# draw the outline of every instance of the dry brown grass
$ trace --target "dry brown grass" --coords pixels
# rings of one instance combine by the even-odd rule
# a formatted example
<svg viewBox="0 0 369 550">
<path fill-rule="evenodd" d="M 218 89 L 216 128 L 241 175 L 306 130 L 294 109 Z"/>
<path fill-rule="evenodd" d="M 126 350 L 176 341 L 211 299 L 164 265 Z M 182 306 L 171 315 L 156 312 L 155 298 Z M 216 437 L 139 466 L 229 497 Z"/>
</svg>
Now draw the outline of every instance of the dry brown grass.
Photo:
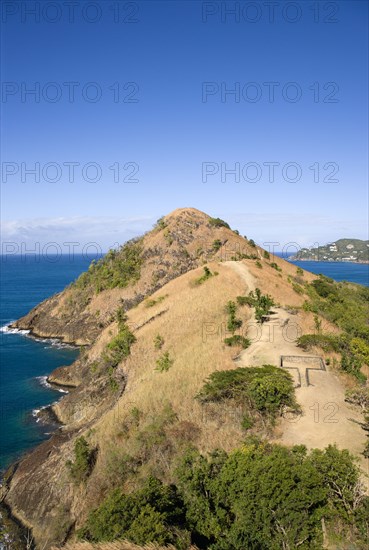
<svg viewBox="0 0 369 550">
<path fill-rule="evenodd" d="M 140 280 L 126 288 L 116 288 L 104 291 L 94 296 L 85 311 L 98 316 L 99 320 L 106 321 L 120 304 L 121 300 L 130 300 L 141 294 L 146 294 L 153 285 L 153 275 L 156 270 L 169 267 L 169 272 L 175 274 L 179 253 L 185 249 L 194 265 L 205 265 L 210 259 L 221 260 L 228 260 L 238 252 L 242 253 L 253 254 L 257 253 L 257 249 L 251 247 L 243 237 L 224 227 L 208 226 L 209 216 L 195 208 L 181 208 L 173 211 L 165 217 L 166 229 L 155 229 L 143 235 L 142 244 L 144 252 L 155 250 L 159 251 L 161 255 L 146 259 L 142 267 Z M 50 316 L 58 317 L 62 315 L 73 292 L 67 289 L 60 295 Z M 224 244 L 219 251 L 215 252 L 212 247 L 215 240 L 219 240 Z M 166 235 L 176 234 L 176 239 L 170 244 Z"/>
<path fill-rule="evenodd" d="M 236 352 L 223 344 L 227 317 L 224 308 L 228 300 L 235 299 L 237 295 L 245 293 L 246 288 L 244 282 L 229 268 L 221 264 L 209 264 L 210 270 L 220 272 L 200 286 L 192 287 L 191 282 L 203 273 L 201 267 L 167 284 L 164 291 L 168 296 L 165 301 L 147 309 L 143 303 L 129 312 L 128 321 L 132 327 L 137 326 L 135 333 L 137 340 L 131 351 L 131 355 L 122 366 L 128 377 L 128 382 L 124 393 L 114 409 L 98 423 L 96 436 L 102 446 L 101 435 L 105 441 L 110 441 L 116 434 L 117 426 L 122 423 L 133 407 L 138 407 L 144 416 L 155 418 L 163 408 L 163 404 L 169 401 L 179 420 L 193 423 L 202 426 L 200 448 L 205 451 L 215 447 L 221 447 L 230 450 L 241 437 L 241 432 L 238 426 L 227 425 L 219 426 L 204 418 L 202 406 L 193 399 L 209 374 L 215 370 L 234 368 L 233 357 Z M 169 371 L 160 373 L 156 369 L 156 360 L 167 350 L 174 362 Z M 164 344 L 161 350 L 155 350 L 154 339 L 158 333 L 164 338 Z M 247 322 L 247 309 L 239 315 Z M 158 291 L 152 298 L 159 296 L 163 293 Z"/>
</svg>

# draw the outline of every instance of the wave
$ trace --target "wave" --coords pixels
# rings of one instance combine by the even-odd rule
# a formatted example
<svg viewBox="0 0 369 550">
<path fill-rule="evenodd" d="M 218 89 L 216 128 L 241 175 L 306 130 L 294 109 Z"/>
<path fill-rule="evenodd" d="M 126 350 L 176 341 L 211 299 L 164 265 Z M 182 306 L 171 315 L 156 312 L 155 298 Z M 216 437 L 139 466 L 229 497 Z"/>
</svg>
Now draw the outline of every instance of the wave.
<svg viewBox="0 0 369 550">
<path fill-rule="evenodd" d="M 68 390 L 61 388 L 56 388 L 48 382 L 47 377 L 48 376 L 39 376 L 34 378 L 39 382 L 39 384 L 42 386 L 48 389 L 51 389 L 57 391 L 61 393 L 68 394 L 69 392 Z"/>
<path fill-rule="evenodd" d="M 52 387 L 47 380 L 47 376 L 38 376 L 34 378 L 39 382 L 39 384 L 42 386 L 49 389 L 52 389 Z"/>
<path fill-rule="evenodd" d="M 39 414 L 41 411 L 49 407 L 50 407 L 50 405 L 47 405 L 43 406 L 38 409 L 33 409 L 32 412 L 32 416 L 36 419 L 36 423 L 40 422 L 41 418 L 40 420 Z"/>
<path fill-rule="evenodd" d="M 0 331 L 1 333 L 14 334 L 21 334 L 26 335 L 30 333 L 30 330 L 22 329 L 15 328 L 10 326 L 12 323 L 13 322 L 10 323 L 5 325 L 1 327 L 0 326 Z"/>
<path fill-rule="evenodd" d="M 44 346 L 45 349 L 49 347 L 54 347 L 58 349 L 76 349 L 77 346 L 61 342 L 61 341 L 55 338 L 45 338 L 33 337 L 36 341 L 47 344 L 48 345 Z"/>
<path fill-rule="evenodd" d="M 0 328 L 0 333 L 12 334 L 16 334 L 28 336 L 34 340 L 38 342 L 47 344 L 47 346 L 43 346 L 46 348 L 50 347 L 54 347 L 58 349 L 64 349 L 66 348 L 71 349 L 75 349 L 79 347 L 71 344 L 65 343 L 56 338 L 49 338 L 39 337 L 32 335 L 30 329 L 20 329 L 12 327 L 11 328 L 11 324 L 16 321 L 11 321 L 11 322 L 1 327 Z"/>
</svg>

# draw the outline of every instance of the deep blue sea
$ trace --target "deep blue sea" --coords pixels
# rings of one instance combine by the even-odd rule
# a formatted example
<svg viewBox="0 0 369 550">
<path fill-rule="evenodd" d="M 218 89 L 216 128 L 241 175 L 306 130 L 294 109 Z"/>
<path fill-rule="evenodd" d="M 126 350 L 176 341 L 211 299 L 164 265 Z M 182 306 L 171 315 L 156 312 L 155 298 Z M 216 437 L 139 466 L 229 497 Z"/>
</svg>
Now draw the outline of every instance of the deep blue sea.
<svg viewBox="0 0 369 550">
<path fill-rule="evenodd" d="M 3 332 L 3 327 L 25 314 L 39 302 L 61 290 L 87 268 L 92 259 L 81 256 L 65 256 L 42 258 L 30 256 L 0 256 L 1 275 L 0 280 L 0 326 L 2 330 L 0 336 L 0 471 L 23 452 L 48 437 L 47 432 L 48 427 L 37 421 L 32 412 L 54 402 L 62 397 L 63 393 L 46 386 L 45 376 L 58 366 L 71 364 L 77 356 L 78 352 L 76 348 L 64 347 L 54 341 L 39 341 L 22 334 Z"/>
<path fill-rule="evenodd" d="M 63 394 L 49 387 L 45 387 L 43 378 L 58 366 L 70 364 L 77 356 L 78 350 L 72 348 L 62 347 L 55 342 L 35 340 L 26 335 L 0 332 L 0 470 L 4 468 L 26 450 L 48 437 L 47 426 L 37 421 L 32 412 L 61 398 Z M 51 261 L 50 257 L 44 259 L 35 257 L 4 256 L 0 258 L 1 265 L 0 293 L 1 303 L 0 328 L 23 315 L 42 300 L 61 290 L 87 268 L 92 258 L 80 256 L 62 256 Z M 312 262 L 295 262 L 295 264 L 315 273 L 322 273 L 339 281 L 345 280 L 369 286 L 369 266 L 360 264 Z"/>
<path fill-rule="evenodd" d="M 322 274 L 337 281 L 346 281 L 368 286 L 369 286 L 369 264 L 357 264 L 345 262 L 328 262 L 306 261 L 294 261 L 293 264 L 302 268 L 315 274 Z"/>
</svg>

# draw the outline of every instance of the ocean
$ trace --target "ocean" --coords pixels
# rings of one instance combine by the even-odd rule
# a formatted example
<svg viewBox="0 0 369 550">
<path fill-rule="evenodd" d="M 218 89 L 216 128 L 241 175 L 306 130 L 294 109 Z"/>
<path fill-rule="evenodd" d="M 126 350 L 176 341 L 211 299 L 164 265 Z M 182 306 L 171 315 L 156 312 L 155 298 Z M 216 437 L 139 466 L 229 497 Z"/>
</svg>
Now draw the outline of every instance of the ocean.
<svg viewBox="0 0 369 550">
<path fill-rule="evenodd" d="M 61 398 L 63 393 L 48 386 L 46 382 L 46 375 L 59 366 L 71 364 L 78 355 L 78 349 L 49 340 L 37 340 L 22 333 L 7 332 L 6 326 L 27 312 L 41 301 L 55 293 L 60 291 L 89 266 L 92 258 L 82 256 L 65 256 L 42 258 L 30 256 L 0 256 L 1 275 L 0 280 L 0 416 L 0 472 L 25 451 L 48 437 L 48 430 L 53 427 L 36 421 L 35 412 Z"/>
<path fill-rule="evenodd" d="M 45 379 L 46 375 L 58 366 L 71 364 L 78 355 L 78 349 L 61 345 L 56 341 L 32 339 L 26 334 L 8 332 L 4 327 L 27 312 L 42 300 L 61 290 L 87 268 L 93 258 L 82 256 L 60 256 L 56 258 L 40 258 L 31 255 L 27 257 L 13 256 L 1 256 L 0 298 L 1 304 L 0 325 L 1 329 L 0 338 L 0 472 L 23 453 L 48 437 L 49 431 L 52 427 L 36 421 L 35 411 L 61 398 L 63 394 L 47 385 Z M 315 273 L 322 273 L 338 281 L 345 280 L 369 286 L 369 266 L 360 264 L 312 262 L 295 262 L 295 264 Z"/>
<path fill-rule="evenodd" d="M 313 273 L 325 275 L 337 281 L 347 281 L 367 286 L 369 286 L 369 264 L 359 264 L 344 262 L 328 262 L 306 261 L 294 261 L 293 264 Z"/>
</svg>

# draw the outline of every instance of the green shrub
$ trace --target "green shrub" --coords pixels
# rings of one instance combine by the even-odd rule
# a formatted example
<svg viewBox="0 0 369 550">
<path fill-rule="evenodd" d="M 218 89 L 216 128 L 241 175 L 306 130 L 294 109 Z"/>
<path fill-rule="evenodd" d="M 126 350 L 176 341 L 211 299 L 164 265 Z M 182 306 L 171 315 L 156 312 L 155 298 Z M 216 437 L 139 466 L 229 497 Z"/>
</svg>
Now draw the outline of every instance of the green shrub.
<svg viewBox="0 0 369 550">
<path fill-rule="evenodd" d="M 150 308 L 159 303 L 160 303 L 165 300 L 168 296 L 168 294 L 160 296 L 158 298 L 154 299 L 147 299 L 145 302 L 145 306 L 146 308 Z"/>
<path fill-rule="evenodd" d="M 205 383 L 202 389 L 196 397 L 202 402 L 213 401 L 221 401 L 225 399 L 233 399 L 239 402 L 244 403 L 261 412 L 269 413 L 274 416 L 286 406 L 290 407 L 297 410 L 297 406 L 294 395 L 294 389 L 292 379 L 288 372 L 279 368 L 269 365 L 263 365 L 263 367 L 254 367 L 240 368 L 224 371 L 217 371 L 213 372 Z"/>
<path fill-rule="evenodd" d="M 329 279 L 324 277 L 324 278 L 317 279 L 312 282 L 311 285 L 315 290 L 320 297 L 326 298 L 329 296 L 336 296 L 337 294 L 337 290 L 332 279 Z"/>
<path fill-rule="evenodd" d="M 297 345 L 303 349 L 310 352 L 313 347 L 319 347 L 326 352 L 339 352 L 341 348 L 340 339 L 339 337 L 334 335 L 328 334 L 307 334 L 303 335 L 297 339 Z"/>
<path fill-rule="evenodd" d="M 295 292 L 300 295 L 302 295 L 304 292 L 304 290 L 302 286 L 296 283 L 292 283 L 292 287 Z"/>
<path fill-rule="evenodd" d="M 228 346 L 240 346 L 244 349 L 248 348 L 251 344 L 250 340 L 240 335 L 233 335 L 232 337 L 226 338 L 225 337 L 224 343 Z"/>
<path fill-rule="evenodd" d="M 231 301 L 229 301 L 226 306 L 226 311 L 228 314 L 227 329 L 228 331 L 233 333 L 239 328 L 242 326 L 242 320 L 237 318 L 236 317 L 236 311 L 237 307 L 235 302 Z"/>
<path fill-rule="evenodd" d="M 242 420 L 241 422 L 241 426 L 244 430 L 248 430 L 253 427 L 254 423 L 253 419 L 248 415 L 246 415 L 248 414 L 244 415 Z"/>
<path fill-rule="evenodd" d="M 136 342 L 136 338 L 129 328 L 125 323 L 122 323 L 119 329 L 118 335 L 114 337 L 106 347 L 104 351 L 103 356 L 104 362 L 106 366 L 115 368 L 122 360 L 130 355 L 130 349 L 132 344 Z"/>
<path fill-rule="evenodd" d="M 254 304 L 254 299 L 253 299 L 249 296 L 237 296 L 236 300 L 238 304 L 238 305 L 242 306 L 246 305 L 253 306 Z"/>
<path fill-rule="evenodd" d="M 108 373 L 108 381 L 110 389 L 114 392 L 118 390 L 119 389 L 119 385 L 117 381 L 114 377 L 115 368 L 111 366 L 110 366 L 107 371 Z"/>
<path fill-rule="evenodd" d="M 271 307 L 275 305 L 272 297 L 268 295 L 263 295 L 258 287 L 257 289 L 256 287 L 255 294 L 252 290 L 247 297 L 241 296 L 236 298 L 239 305 L 248 305 L 255 308 L 255 317 L 257 321 L 262 323 L 265 319 L 265 317 L 269 315 Z"/>
<path fill-rule="evenodd" d="M 276 270 L 280 272 L 283 270 L 276 264 L 278 263 L 272 262 L 270 263 L 270 267 L 271 267 Z"/>
<path fill-rule="evenodd" d="M 155 349 L 160 350 L 164 344 L 164 338 L 159 334 L 155 336 L 154 341 L 154 345 Z"/>
<path fill-rule="evenodd" d="M 361 372 L 362 362 L 359 357 L 352 355 L 343 352 L 341 356 L 341 368 L 346 372 L 353 375 L 359 382 L 364 384 L 366 381 L 366 376 Z"/>
<path fill-rule="evenodd" d="M 304 272 L 302 268 L 298 267 L 297 266 L 296 272 L 298 276 L 303 276 L 304 274 Z"/>
<path fill-rule="evenodd" d="M 229 229 L 230 229 L 230 227 L 228 223 L 227 223 L 223 220 L 219 218 L 210 218 L 208 223 L 209 223 L 210 226 L 217 227 L 225 227 Z"/>
<path fill-rule="evenodd" d="M 270 259 L 270 253 L 268 251 L 264 250 L 263 255 L 265 259 Z"/>
<path fill-rule="evenodd" d="M 250 246 L 255 248 L 256 246 L 256 244 L 254 240 L 253 239 L 249 239 L 249 241 L 248 241 Z"/>
<path fill-rule="evenodd" d="M 115 314 L 117 323 L 119 327 L 123 325 L 126 321 L 127 319 L 127 315 L 126 317 L 124 306 L 122 305 L 117 309 Z"/>
<path fill-rule="evenodd" d="M 184 457 L 177 471 L 178 483 L 185 504 L 187 521 L 195 542 L 200 541 L 200 548 L 211 548 L 215 550 L 244 549 L 276 550 L 301 548 L 318 550 L 323 548 L 322 518 L 326 518 L 326 527 L 332 521 L 332 532 L 337 531 L 337 522 L 341 523 L 342 543 L 347 541 L 346 535 L 351 532 L 355 518 L 363 518 L 368 507 L 368 497 L 364 497 L 356 512 L 353 503 L 358 485 L 359 470 L 350 454 L 331 447 L 323 451 L 313 452 L 309 455 L 303 446 L 288 448 L 259 441 L 249 436 L 241 449 L 234 450 L 229 456 L 222 451 L 214 452 L 208 458 L 195 451 L 189 451 Z M 366 548 L 365 520 L 361 519 L 356 528 L 356 534 L 360 536 L 359 525 L 363 525 L 362 544 L 357 548 Z M 343 510 L 343 503 L 347 503 L 349 511 Z"/>
<path fill-rule="evenodd" d="M 124 538 L 138 545 L 142 545 L 154 542 L 161 545 L 176 542 L 175 534 L 169 526 L 181 526 L 184 521 L 183 503 L 174 485 L 167 486 L 154 477 L 149 477 L 141 489 L 132 494 L 125 495 L 118 488 L 112 492 L 95 511 L 89 514 L 86 524 L 79 532 L 79 538 L 94 542 L 106 542 Z"/>
<path fill-rule="evenodd" d="M 85 438 L 82 436 L 76 439 L 74 447 L 74 462 L 68 460 L 66 464 L 68 468 L 73 479 L 78 483 L 85 481 L 90 474 L 92 469 L 93 463 L 93 451 L 91 451 L 87 442 Z"/>
<path fill-rule="evenodd" d="M 350 342 L 350 349 L 353 355 L 357 356 L 360 359 L 368 365 L 369 365 L 369 343 L 365 340 L 363 338 L 355 337 Z"/>
<path fill-rule="evenodd" d="M 156 227 L 161 230 L 165 229 L 167 227 L 167 223 L 165 221 L 164 215 L 163 217 L 159 218 L 156 223 Z"/>
<path fill-rule="evenodd" d="M 212 247 L 215 252 L 216 252 L 221 248 L 222 244 L 221 240 L 217 239 L 215 240 L 214 241 Z"/>
<path fill-rule="evenodd" d="M 170 358 L 169 353 L 167 350 L 156 362 L 156 366 L 155 370 L 159 371 L 160 372 L 165 372 L 169 370 L 172 366 L 174 362 L 174 360 Z"/>
<path fill-rule="evenodd" d="M 256 266 L 261 269 L 262 269 L 263 266 L 262 265 L 260 261 L 256 261 Z"/>
<path fill-rule="evenodd" d="M 190 447 L 181 458 L 173 475 L 177 485 L 165 485 L 155 477 L 147 477 L 141 488 L 130 494 L 123 494 L 118 488 L 109 494 L 95 511 L 90 513 L 84 526 L 78 533 L 78 537 L 93 542 L 105 542 L 126 539 L 136 544 L 172 544 L 179 550 L 186 550 L 191 543 L 202 549 L 227 550 L 254 549 L 266 550 L 295 549 L 320 550 L 323 546 L 322 517 L 328 532 L 328 538 L 334 533 L 339 533 L 337 543 L 346 547 L 347 541 L 355 540 L 355 548 L 367 547 L 369 497 L 360 494 L 360 470 L 351 454 L 346 450 L 342 451 L 331 445 L 323 450 L 314 450 L 309 453 L 304 445 L 288 448 L 250 436 L 245 438 L 243 445 L 229 454 L 222 450 L 213 450 L 207 457 Z M 246 416 L 243 421 L 244 430 L 252 428 L 253 418 Z"/>
<path fill-rule="evenodd" d="M 141 256 L 142 252 L 142 248 L 141 239 L 128 242 L 118 250 L 111 250 L 101 259 L 96 262 L 91 263 L 87 272 L 81 274 L 80 277 L 70 286 L 74 290 L 86 290 L 93 294 L 107 289 L 111 289 L 116 287 L 123 288 L 139 280 L 141 272 L 141 268 L 143 260 Z"/>
<path fill-rule="evenodd" d="M 216 272 L 212 273 L 208 267 L 206 266 L 204 266 L 203 271 L 204 269 L 204 274 L 198 278 L 194 280 L 193 284 L 196 286 L 200 285 L 207 281 L 210 278 L 219 274 Z"/>
</svg>

